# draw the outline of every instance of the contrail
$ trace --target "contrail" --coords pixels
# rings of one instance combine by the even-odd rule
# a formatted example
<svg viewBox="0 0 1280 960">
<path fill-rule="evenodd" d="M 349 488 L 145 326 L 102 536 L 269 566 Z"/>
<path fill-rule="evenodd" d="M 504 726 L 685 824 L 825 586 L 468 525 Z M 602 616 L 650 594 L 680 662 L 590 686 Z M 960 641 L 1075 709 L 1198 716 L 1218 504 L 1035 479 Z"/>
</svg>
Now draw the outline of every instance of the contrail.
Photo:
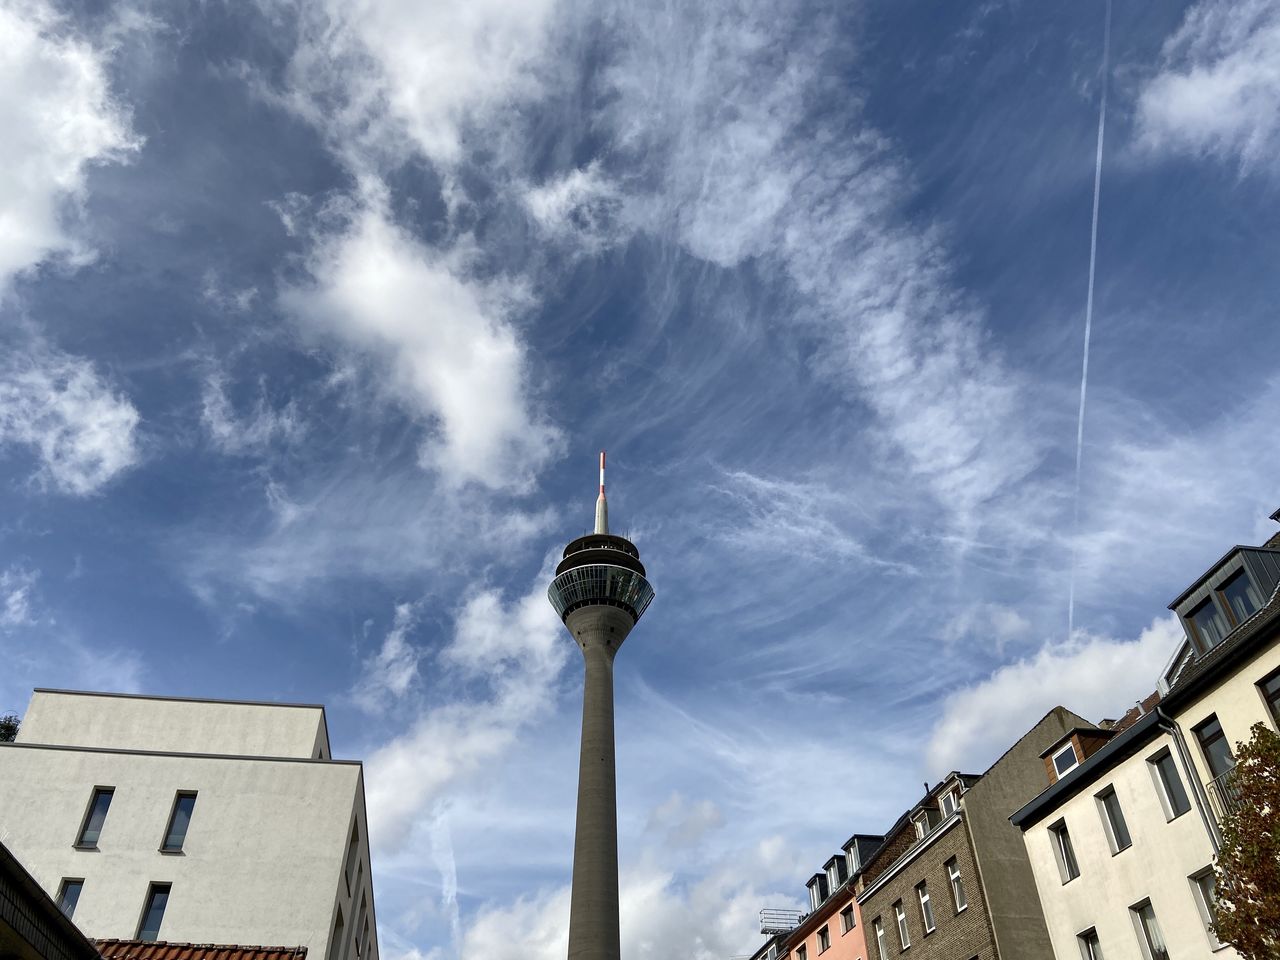
<svg viewBox="0 0 1280 960">
<path fill-rule="evenodd" d="M 1098 126 L 1093 197 L 1090 251 L 1082 366 L 1077 429 L 1073 505 L 1072 545 L 1068 613 L 1068 642 L 1073 635 L 1079 506 L 1088 374 L 1094 299 L 1100 192 L 1102 169 L 1104 135 L 1108 93 L 1110 36 L 1112 7 L 1111 0 L 1107 0 L 1106 5 L 1102 67 L 1102 92 Z"/>
</svg>

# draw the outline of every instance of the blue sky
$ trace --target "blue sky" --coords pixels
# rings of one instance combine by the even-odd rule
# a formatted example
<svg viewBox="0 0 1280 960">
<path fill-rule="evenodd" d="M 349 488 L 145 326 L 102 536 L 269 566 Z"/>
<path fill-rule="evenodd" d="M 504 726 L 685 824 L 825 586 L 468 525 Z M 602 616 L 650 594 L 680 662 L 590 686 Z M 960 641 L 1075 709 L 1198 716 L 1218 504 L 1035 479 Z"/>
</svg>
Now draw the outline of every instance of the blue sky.
<svg viewBox="0 0 1280 960">
<path fill-rule="evenodd" d="M 0 709 L 21 711 L 34 685 L 327 703 L 336 753 L 366 759 L 382 948 L 391 960 L 562 956 L 576 771 L 580 666 L 544 598 L 555 551 L 591 523 L 596 450 L 609 449 L 613 523 L 638 543 L 659 596 L 620 657 L 617 688 L 624 955 L 716 958 L 753 949 L 755 911 L 796 901 L 803 882 L 850 833 L 884 829 L 921 789 L 953 768 L 979 771 L 1055 703 L 1098 720 L 1148 692 L 1179 636 L 1164 605 L 1229 545 L 1269 537 L 1277 501 L 1277 354 L 1280 8 L 1262 0 L 1117 7 L 1112 36 L 1093 339 L 1077 525 L 1073 522 L 1075 449 L 1105 8 L 1100 0 L 1065 5 L 711 0 L 700 4 L 527 1 L 114 4 L 5 0 L 0 28 L 0 293 Z M 1076 631 L 1066 635 L 1073 555 Z"/>
</svg>

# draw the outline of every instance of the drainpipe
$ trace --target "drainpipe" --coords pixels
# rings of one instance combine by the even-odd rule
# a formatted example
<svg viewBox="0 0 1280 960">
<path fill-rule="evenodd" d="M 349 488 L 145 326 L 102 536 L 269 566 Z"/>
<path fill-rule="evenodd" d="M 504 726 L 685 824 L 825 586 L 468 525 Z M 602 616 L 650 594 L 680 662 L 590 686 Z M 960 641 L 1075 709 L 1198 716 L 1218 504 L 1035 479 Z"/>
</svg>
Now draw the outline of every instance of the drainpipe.
<svg viewBox="0 0 1280 960">
<path fill-rule="evenodd" d="M 1184 769 L 1191 783 L 1192 792 L 1198 812 L 1210 840 L 1215 859 L 1220 852 L 1221 842 L 1216 821 L 1209 807 L 1208 799 L 1196 768 L 1192 760 L 1180 727 L 1163 710 L 1158 704 L 1153 711 L 1157 716 L 1157 725 L 1170 734 Z"/>
</svg>

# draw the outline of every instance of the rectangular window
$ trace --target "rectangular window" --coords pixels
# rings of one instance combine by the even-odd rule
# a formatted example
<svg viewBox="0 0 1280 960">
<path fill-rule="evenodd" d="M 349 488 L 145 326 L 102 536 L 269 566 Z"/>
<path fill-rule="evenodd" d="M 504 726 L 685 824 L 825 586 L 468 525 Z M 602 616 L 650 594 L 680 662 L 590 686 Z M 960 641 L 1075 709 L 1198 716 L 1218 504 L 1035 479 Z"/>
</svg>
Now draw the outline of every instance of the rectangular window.
<svg viewBox="0 0 1280 960">
<path fill-rule="evenodd" d="M 1062 880 L 1064 884 L 1079 876 L 1079 870 L 1071 842 L 1069 832 L 1064 821 L 1060 820 L 1049 828 L 1055 854 Z"/>
<path fill-rule="evenodd" d="M 905 910 L 901 900 L 894 902 L 893 906 L 900 940 L 901 949 L 905 950 L 910 947 L 910 941 Z"/>
<path fill-rule="evenodd" d="M 1054 754 L 1052 759 L 1056 774 L 1059 779 L 1078 765 L 1078 760 L 1073 743 L 1068 743 Z"/>
<path fill-rule="evenodd" d="M 333 958 L 342 957 L 342 952 L 345 928 L 343 914 L 340 907 L 337 909 L 332 940 L 326 955 Z"/>
<path fill-rule="evenodd" d="M 1193 894 L 1211 949 L 1216 951 L 1223 945 L 1218 939 L 1213 928 L 1214 906 L 1216 899 L 1215 878 L 1213 868 L 1209 867 L 1188 878 L 1193 890 Z"/>
<path fill-rule="evenodd" d="M 363 950 L 360 938 L 360 932 L 366 920 L 367 910 L 367 898 L 362 894 L 360 907 L 356 925 L 353 929 L 352 935 L 355 946 L 356 957 L 359 958 L 363 957 Z"/>
<path fill-rule="evenodd" d="M 842 934 L 846 934 L 852 930 L 855 926 L 855 918 L 853 905 L 851 904 L 843 909 L 840 914 Z"/>
<path fill-rule="evenodd" d="M 1146 960 L 1169 960 L 1169 955 L 1151 904 L 1149 900 L 1130 908 L 1131 915 Z"/>
<path fill-rule="evenodd" d="M 170 884 L 152 883 L 149 889 L 145 906 L 136 939 L 144 941 L 154 941 L 158 939 L 163 917 L 171 889 Z"/>
<path fill-rule="evenodd" d="M 916 888 L 919 902 L 924 930 L 926 934 L 933 932 L 936 928 L 930 897 L 926 882 L 922 882 Z"/>
<path fill-rule="evenodd" d="M 93 792 L 90 804 L 85 816 L 76 846 L 88 848 L 96 848 L 114 793 L 114 787 L 96 787 Z"/>
<path fill-rule="evenodd" d="M 1193 730 L 1211 773 L 1211 778 L 1215 779 L 1228 773 L 1235 765 L 1234 757 L 1216 715 L 1212 715 L 1198 725 Z"/>
<path fill-rule="evenodd" d="M 807 946 L 802 944 L 796 948 L 796 960 L 807 960 Z"/>
<path fill-rule="evenodd" d="M 370 941 L 370 926 L 367 918 L 363 925 L 362 937 L 363 951 L 365 956 L 368 956 Z"/>
<path fill-rule="evenodd" d="M 888 956 L 886 948 L 884 927 L 881 918 L 878 917 L 873 920 L 873 927 L 875 934 L 878 956 L 879 960 L 887 960 Z"/>
<path fill-rule="evenodd" d="M 830 948 L 830 938 L 828 926 L 824 926 L 818 930 L 817 941 L 819 955 L 823 953 Z"/>
<path fill-rule="evenodd" d="M 174 805 L 161 849 L 165 852 L 177 852 L 182 850 L 196 799 L 196 792 L 180 791 L 176 796 Z"/>
<path fill-rule="evenodd" d="M 1277 670 L 1260 682 L 1258 686 L 1269 711 L 1273 724 L 1280 730 L 1280 670 Z"/>
<path fill-rule="evenodd" d="M 967 900 L 964 886 L 956 858 L 952 858 L 945 863 L 953 896 L 955 911 L 958 914 L 967 908 Z"/>
<path fill-rule="evenodd" d="M 1104 960 L 1098 936 L 1095 929 L 1092 928 L 1078 935 L 1077 939 L 1082 960 Z"/>
<path fill-rule="evenodd" d="M 1233 616 L 1236 623 L 1240 624 L 1262 606 L 1261 597 L 1244 570 L 1242 569 L 1219 588 L 1219 592 L 1224 604 Z"/>
<path fill-rule="evenodd" d="M 941 806 L 944 817 L 948 817 L 957 811 L 959 803 L 959 791 L 953 788 L 942 795 L 941 802 Z"/>
<path fill-rule="evenodd" d="M 1186 813 L 1190 808 L 1190 804 L 1175 763 L 1170 752 L 1166 749 L 1148 760 L 1168 821 Z"/>
<path fill-rule="evenodd" d="M 1226 621 L 1211 597 L 1197 606 L 1189 615 L 1189 619 L 1199 640 L 1203 652 L 1215 647 L 1226 635 L 1228 631 Z"/>
<path fill-rule="evenodd" d="M 353 827 L 348 847 L 345 865 L 345 876 L 348 895 L 352 893 L 352 885 L 355 878 L 356 865 L 359 859 L 359 842 L 358 823 Z"/>
<path fill-rule="evenodd" d="M 83 878 L 64 878 L 61 883 L 58 898 L 59 907 L 68 918 L 73 917 L 75 909 L 83 887 Z"/>
<path fill-rule="evenodd" d="M 1097 802 L 1111 851 L 1114 854 L 1128 848 L 1132 842 L 1118 798 L 1113 787 L 1110 787 L 1095 796 Z"/>
</svg>

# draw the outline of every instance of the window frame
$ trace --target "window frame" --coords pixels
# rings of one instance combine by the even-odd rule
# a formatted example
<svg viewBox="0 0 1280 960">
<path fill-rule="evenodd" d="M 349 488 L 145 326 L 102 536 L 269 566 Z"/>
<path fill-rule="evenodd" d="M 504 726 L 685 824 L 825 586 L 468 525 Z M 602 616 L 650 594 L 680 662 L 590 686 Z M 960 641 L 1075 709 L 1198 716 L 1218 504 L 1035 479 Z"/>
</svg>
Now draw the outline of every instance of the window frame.
<svg viewBox="0 0 1280 960">
<path fill-rule="evenodd" d="M 85 877 L 63 877 L 60 882 L 57 900 L 57 904 L 62 913 L 69 919 L 73 919 L 75 910 L 79 899 L 83 892 Z M 74 885 L 77 891 L 75 899 L 68 910 L 66 900 L 66 896 L 68 889 Z"/>
<path fill-rule="evenodd" d="M 852 931 L 856 926 L 856 913 L 853 903 L 850 904 L 840 911 L 841 927 L 841 936 L 845 935 Z"/>
<path fill-rule="evenodd" d="M 1144 960 L 1169 960 L 1168 945 L 1158 921 L 1150 897 L 1128 907 L 1130 915 Z M 1156 946 L 1151 941 L 1151 932 L 1141 912 L 1145 910 L 1149 911 L 1151 921 L 1161 942 L 1160 955 L 1156 953 Z"/>
<path fill-rule="evenodd" d="M 1081 956 L 1081 960 L 1104 960 L 1104 955 L 1101 948 L 1100 939 L 1094 926 L 1080 932 L 1076 936 L 1077 943 Z"/>
<path fill-rule="evenodd" d="M 949 817 L 959 810 L 960 796 L 960 792 L 958 788 L 954 787 L 942 793 L 939 800 L 940 808 L 944 818 Z M 950 810 L 946 809 L 950 804 Z"/>
<path fill-rule="evenodd" d="M 903 952 L 910 948 L 911 944 L 905 909 L 902 900 L 898 900 L 892 905 L 894 910 L 895 918 L 900 940 L 900 950 Z"/>
<path fill-rule="evenodd" d="M 1235 758 L 1229 741 L 1216 714 L 1212 713 L 1192 728 L 1192 733 L 1199 748 L 1211 781 L 1219 777 L 1224 776 L 1235 766 Z M 1220 742 L 1225 746 L 1231 764 L 1226 770 L 1218 771 L 1214 769 L 1214 762 L 1209 747 Z M 1216 735 L 1211 734 L 1207 739 L 1205 735 L 1206 728 L 1216 728 Z"/>
<path fill-rule="evenodd" d="M 1255 687 L 1263 701 L 1265 711 L 1268 719 L 1271 723 L 1274 730 L 1280 731 L 1280 668 L 1277 668 L 1255 683 Z M 1266 685 L 1275 683 L 1275 697 L 1270 697 L 1267 692 Z"/>
<path fill-rule="evenodd" d="M 1164 810 L 1167 822 L 1171 822 L 1190 811 L 1192 805 L 1182 778 L 1182 773 L 1170 748 L 1167 746 L 1146 758 L 1157 794 Z M 1167 759 L 1171 767 L 1184 805 L 1180 811 L 1175 805 L 1161 763 Z"/>
<path fill-rule="evenodd" d="M 927 885 L 927 881 L 921 881 L 915 888 L 921 911 L 922 922 L 925 937 L 937 930 L 936 922 Z"/>
<path fill-rule="evenodd" d="M 344 875 L 348 897 L 352 895 L 353 878 L 358 878 L 357 864 L 361 861 L 359 842 L 360 844 L 359 823 L 357 819 L 353 822 L 344 864 Z"/>
<path fill-rule="evenodd" d="M 154 881 L 149 884 L 140 917 L 136 928 L 137 932 L 133 939 L 144 942 L 159 942 L 159 937 L 167 907 L 168 900 L 172 892 L 172 883 Z M 160 910 L 160 915 L 155 927 L 154 936 L 148 938 L 144 937 L 145 926 L 152 911 L 154 899 L 162 890 L 166 899 Z"/>
<path fill-rule="evenodd" d="M 801 944 L 796 947 L 795 955 L 797 960 L 807 960 L 807 944 Z"/>
<path fill-rule="evenodd" d="M 1048 827 L 1055 858 L 1063 885 L 1067 884 L 1080 876 L 1080 870 L 1065 818 L 1061 818 Z"/>
<path fill-rule="evenodd" d="M 159 852 L 170 855 L 183 853 L 185 841 L 194 811 L 195 801 L 199 792 L 195 790 L 178 790 L 175 795 L 169 819 L 162 837 Z M 177 846 L 170 846 L 169 841 L 178 812 L 180 802 L 188 797 L 192 802 L 191 810 L 187 817 L 187 824 Z"/>
<path fill-rule="evenodd" d="M 1246 589 L 1251 590 L 1261 599 L 1261 591 L 1257 589 L 1245 567 L 1241 566 L 1235 573 L 1229 576 L 1213 589 L 1229 619 L 1229 626 L 1233 628 L 1239 625 L 1254 615 L 1265 604 L 1265 600 L 1254 606 L 1254 609 L 1242 617 L 1238 616 L 1226 591 L 1235 583 L 1242 581 L 1247 585 Z"/>
<path fill-rule="evenodd" d="M 885 933 L 882 916 L 878 916 L 872 920 L 873 929 L 875 933 L 877 950 L 878 956 L 878 960 L 887 960 L 888 956 L 885 947 Z"/>
<path fill-rule="evenodd" d="M 1199 653 L 1203 655 L 1221 643 L 1231 633 L 1233 626 L 1232 618 L 1228 615 L 1224 615 L 1223 606 L 1218 603 L 1219 598 L 1215 591 L 1206 596 L 1204 600 L 1187 612 L 1185 620 L 1191 631 Z M 1221 636 L 1212 643 L 1208 643 L 1204 637 L 1200 623 L 1196 619 L 1198 613 L 1208 608 L 1213 609 L 1220 624 Z"/>
<path fill-rule="evenodd" d="M 80 850 L 98 850 L 98 844 L 114 797 L 115 787 L 106 785 L 96 785 L 92 788 L 89 801 L 83 816 L 73 847 Z M 86 842 L 85 837 L 89 828 L 90 821 L 97 806 L 98 797 L 104 794 L 108 796 L 106 807 L 102 815 L 102 821 L 98 827 L 98 831 L 92 842 Z"/>
<path fill-rule="evenodd" d="M 1215 952 L 1227 945 L 1218 939 L 1212 926 L 1216 896 L 1216 888 L 1214 868 L 1211 864 L 1187 877 L 1192 890 L 1192 894 L 1211 950 Z M 1210 883 L 1211 887 L 1215 888 L 1212 894 L 1206 894 L 1203 883 L 1207 879 Z"/>
<path fill-rule="evenodd" d="M 816 941 L 819 956 L 830 949 L 831 944 L 829 924 L 825 924 L 817 931 Z"/>
<path fill-rule="evenodd" d="M 1114 783 L 1094 795 L 1112 856 L 1117 855 L 1133 845 L 1132 834 L 1128 828 Z M 1107 804 L 1108 797 L 1114 800 L 1116 814 L 1119 820 L 1119 825 L 1125 836 L 1125 841 L 1122 845 L 1116 831 L 1116 820 Z"/>
<path fill-rule="evenodd" d="M 1060 780 L 1080 765 L 1080 760 L 1073 738 L 1051 754 L 1050 760 L 1055 772 L 1055 776 Z M 1058 758 L 1068 751 L 1070 751 L 1072 758 L 1072 764 L 1064 770 L 1060 770 L 1058 764 Z"/>
</svg>

